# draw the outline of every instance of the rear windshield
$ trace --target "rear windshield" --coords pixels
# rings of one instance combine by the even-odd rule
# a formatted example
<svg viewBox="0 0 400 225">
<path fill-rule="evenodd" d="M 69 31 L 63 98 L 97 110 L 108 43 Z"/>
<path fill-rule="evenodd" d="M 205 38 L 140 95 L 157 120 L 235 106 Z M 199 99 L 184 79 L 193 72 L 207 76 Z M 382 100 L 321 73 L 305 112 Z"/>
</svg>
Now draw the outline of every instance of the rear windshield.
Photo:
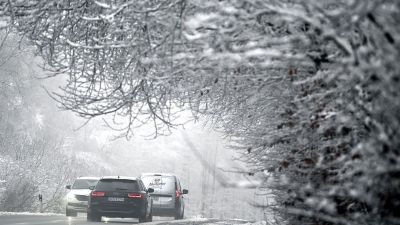
<svg viewBox="0 0 400 225">
<path fill-rule="evenodd" d="M 77 179 L 76 181 L 75 179 L 74 185 L 73 183 L 72 189 L 89 189 L 89 187 L 93 187 L 97 185 L 98 180 L 92 179 Z"/>
<path fill-rule="evenodd" d="M 109 179 L 111 180 L 103 180 L 99 181 L 95 189 L 98 191 L 140 191 L 137 181 L 133 180 L 113 180 Z"/>
<path fill-rule="evenodd" d="M 156 190 L 175 191 L 175 178 L 171 176 L 146 176 L 141 178 L 146 188 L 152 188 Z"/>
</svg>

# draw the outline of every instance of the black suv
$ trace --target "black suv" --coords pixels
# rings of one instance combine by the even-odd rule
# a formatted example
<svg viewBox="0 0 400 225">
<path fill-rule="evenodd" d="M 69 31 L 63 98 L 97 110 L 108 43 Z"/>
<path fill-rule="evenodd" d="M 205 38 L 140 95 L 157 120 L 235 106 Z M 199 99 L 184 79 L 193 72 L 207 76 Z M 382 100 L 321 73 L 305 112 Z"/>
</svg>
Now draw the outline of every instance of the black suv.
<svg viewBox="0 0 400 225">
<path fill-rule="evenodd" d="M 90 195 L 88 206 L 87 219 L 89 221 L 95 221 L 100 222 L 102 216 L 110 217 L 129 218 L 139 218 L 139 222 L 148 222 L 152 221 L 152 200 L 149 194 L 155 191 L 151 188 L 146 189 L 142 181 L 138 178 L 121 177 L 118 176 L 114 177 L 102 177 L 93 189 Z"/>
</svg>

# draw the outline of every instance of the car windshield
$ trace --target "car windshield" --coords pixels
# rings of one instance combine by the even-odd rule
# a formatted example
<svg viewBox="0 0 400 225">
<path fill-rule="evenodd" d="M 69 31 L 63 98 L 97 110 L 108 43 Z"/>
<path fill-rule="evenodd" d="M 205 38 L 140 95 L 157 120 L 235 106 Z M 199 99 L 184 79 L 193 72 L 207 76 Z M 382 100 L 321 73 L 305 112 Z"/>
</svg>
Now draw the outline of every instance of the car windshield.
<svg viewBox="0 0 400 225">
<path fill-rule="evenodd" d="M 156 190 L 162 190 L 171 191 L 175 191 L 175 181 L 174 177 L 170 176 L 145 176 L 141 178 L 146 188 L 152 188 Z"/>
<path fill-rule="evenodd" d="M 138 184 L 136 180 L 114 180 L 111 179 L 107 180 L 100 180 L 95 189 L 98 191 L 140 191 Z"/>
<path fill-rule="evenodd" d="M 89 189 L 89 187 L 93 187 L 97 185 L 98 180 L 94 179 L 77 179 L 74 183 L 72 187 L 72 189 Z"/>
</svg>

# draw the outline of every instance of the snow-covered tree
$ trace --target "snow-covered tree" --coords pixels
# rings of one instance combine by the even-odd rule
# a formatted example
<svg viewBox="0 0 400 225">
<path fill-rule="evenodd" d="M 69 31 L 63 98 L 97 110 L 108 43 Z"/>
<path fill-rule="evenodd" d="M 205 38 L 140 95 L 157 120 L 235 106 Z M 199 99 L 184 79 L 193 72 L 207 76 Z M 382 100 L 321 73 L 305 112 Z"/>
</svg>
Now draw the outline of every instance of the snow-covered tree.
<svg viewBox="0 0 400 225">
<path fill-rule="evenodd" d="M 180 80 L 181 75 L 177 74 L 171 59 L 177 48 L 183 48 L 177 44 L 182 42 L 179 35 L 182 24 L 182 19 L 186 6 L 186 1 L 104 1 L 84 1 L 22 1 L 11 4 L 4 3 L 5 11 L 22 32 L 26 34 L 31 39 L 45 59 L 53 75 L 60 74 L 69 74 L 68 82 L 63 89 L 64 93 L 55 96 L 64 107 L 88 119 L 101 115 L 110 115 L 116 120 L 123 116 L 126 126 L 114 128 L 125 130 L 127 135 L 131 135 L 133 127 L 150 122 L 158 129 L 168 127 L 174 115 L 176 92 L 173 81 Z M 117 125 L 112 121 L 110 125 Z"/>
<path fill-rule="evenodd" d="M 207 2 L 203 6 L 203 10 L 187 21 L 188 29 L 187 37 L 202 45 L 205 51 L 198 51 L 195 58 L 206 64 L 195 64 L 206 69 L 210 64 L 219 69 L 213 75 L 225 78 L 226 82 L 221 85 L 221 92 L 210 82 L 208 95 L 212 103 L 202 102 L 206 112 L 218 113 L 217 119 L 225 125 L 225 131 L 233 136 L 242 144 L 244 154 L 255 170 L 268 171 L 273 178 L 266 181 L 266 185 L 272 189 L 280 206 L 276 209 L 292 224 L 310 223 L 315 224 L 394 224 L 399 222 L 396 212 L 399 180 L 396 174 L 399 168 L 398 155 L 399 144 L 397 140 L 399 124 L 398 112 L 399 68 L 396 64 L 399 54 L 398 47 L 399 31 L 396 25 L 399 19 L 399 3 L 391 1 L 354 1 L 350 2 L 324 1 L 225 1 L 216 3 Z M 238 80 L 237 87 L 228 82 Z"/>
<path fill-rule="evenodd" d="M 276 201 L 275 211 L 290 224 L 397 224 L 399 220 L 396 210 L 399 206 L 399 122 L 399 45 L 400 2 L 391 0 L 320 1 L 316 0 L 194 1 L 53 1 L 1 1 L 1 16 L 32 40 L 45 60 L 51 75 L 67 74 L 69 79 L 61 94 L 55 96 L 63 107 L 89 119 L 101 115 L 112 114 L 117 121 L 119 116 L 126 117 L 124 130 L 129 137 L 136 125 L 153 122 L 157 133 L 172 125 L 176 111 L 189 108 L 196 115 L 206 116 L 236 142 L 235 148 L 243 154 L 242 160 L 248 162 L 251 172 L 265 174 L 265 186 L 271 189 Z"/>
<path fill-rule="evenodd" d="M 36 59 L 31 53 L 32 48 L 19 36 L 5 29 L 0 31 L 0 41 L 1 45 L 0 52 L 0 211 L 34 211 L 39 210 L 38 194 L 43 194 L 43 207 L 44 211 L 65 212 L 63 202 L 65 194 L 65 185 L 79 175 L 95 174 L 102 170 L 107 171 L 101 166 L 92 167 L 96 163 L 90 163 L 80 158 L 76 158 L 73 153 L 66 147 L 65 138 L 67 126 L 61 122 L 53 121 L 48 118 L 54 116 L 54 112 L 45 112 L 47 107 L 53 103 L 39 85 L 34 73 L 35 67 L 30 63 Z M 60 120 L 62 115 L 56 116 Z M 62 127 L 62 131 L 56 129 Z"/>
<path fill-rule="evenodd" d="M 225 78 L 232 78 L 235 73 L 228 70 L 233 68 L 241 70 L 236 79 L 241 79 L 239 93 L 229 92 L 227 97 L 213 93 L 217 87 L 210 90 L 211 102 L 216 103 L 216 107 L 208 107 L 222 113 L 217 118 L 225 125 L 225 129 L 242 143 L 249 162 L 258 170 L 271 172 L 276 176 L 265 184 L 274 190 L 277 202 L 281 205 L 278 209 L 291 225 L 308 223 L 321 224 L 327 223 L 340 224 L 395 224 L 399 219 L 395 212 L 398 205 L 398 179 L 394 171 L 398 171 L 398 119 L 398 68 L 395 62 L 399 55 L 398 46 L 399 31 L 397 27 L 399 4 L 392 1 L 354 1 L 349 3 L 333 1 L 225 1 L 217 3 L 205 3 L 201 12 L 188 21 L 188 38 L 192 38 L 196 43 L 202 43 L 205 50 L 194 58 L 206 57 L 221 71 Z M 255 98 L 246 97 L 253 91 Z M 233 86 L 222 86 L 225 91 Z M 257 78 L 265 79 L 256 83 Z M 245 70 L 250 65 L 251 70 Z M 274 72 L 278 75 L 276 80 Z"/>
</svg>

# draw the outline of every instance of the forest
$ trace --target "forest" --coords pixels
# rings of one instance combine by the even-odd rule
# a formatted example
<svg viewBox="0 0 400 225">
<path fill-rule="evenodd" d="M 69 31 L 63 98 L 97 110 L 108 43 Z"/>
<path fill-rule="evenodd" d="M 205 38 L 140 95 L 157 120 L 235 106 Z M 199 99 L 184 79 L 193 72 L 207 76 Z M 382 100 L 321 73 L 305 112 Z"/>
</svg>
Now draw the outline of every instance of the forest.
<svg viewBox="0 0 400 225">
<path fill-rule="evenodd" d="M 241 0 L 206 1 L 194 0 L 158 1 L 117 0 L 113 1 L 77 0 L 24 0 L 12 1 L 0 0 L 0 28 L 5 41 L 9 35 L 23 39 L 26 45 L 18 48 L 32 48 L 39 59 L 35 61 L 46 73 L 41 78 L 64 77 L 61 87 L 47 92 L 60 107 L 89 121 L 101 118 L 108 128 L 116 133 L 117 138 L 132 138 L 140 127 L 151 125 L 152 129 L 150 136 L 155 138 L 173 133 L 183 123 L 180 119 L 181 112 L 190 112 L 192 120 L 204 119 L 217 131 L 223 133 L 240 160 L 247 165 L 245 172 L 249 177 L 261 179 L 259 198 L 273 197 L 272 203 L 258 206 L 276 218 L 270 224 L 400 224 L 400 218 L 396 210 L 400 207 L 400 103 L 399 99 L 400 79 L 399 51 L 400 47 L 400 2 L 395 0 L 355 0 L 349 1 L 327 0 Z M 41 132 L 22 133 L 16 128 L 24 124 L 8 124 L 26 113 L 24 108 L 36 104 L 20 91 L 29 88 L 29 82 L 11 72 L 1 74 L 1 165 L 13 166 L 5 160 L 26 160 L 31 172 L 51 166 L 52 161 L 38 166 L 42 155 L 35 148 L 49 149 L 49 154 L 59 154 L 57 138 Z M 34 123 L 41 120 L 33 114 L 28 113 Z M 14 56 L 2 52 L 1 60 Z M 51 173 L 42 179 L 52 180 Z M 3 41 L 0 50 L 7 51 Z M 27 158 L 30 150 L 36 153 Z M 39 188 L 35 185 L 21 188 Z M 20 108 L 16 114 L 12 107 Z"/>
</svg>

